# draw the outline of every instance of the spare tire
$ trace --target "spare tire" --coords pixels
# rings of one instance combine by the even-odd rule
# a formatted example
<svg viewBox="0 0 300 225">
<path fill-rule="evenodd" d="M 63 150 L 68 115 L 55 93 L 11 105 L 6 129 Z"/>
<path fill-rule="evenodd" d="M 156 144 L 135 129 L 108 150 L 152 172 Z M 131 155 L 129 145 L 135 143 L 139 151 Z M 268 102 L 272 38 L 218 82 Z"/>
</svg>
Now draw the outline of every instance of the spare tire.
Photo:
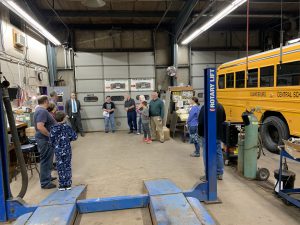
<svg viewBox="0 0 300 225">
<path fill-rule="evenodd" d="M 287 124 L 280 118 L 275 116 L 271 116 L 266 118 L 263 122 L 263 124 L 260 131 L 261 137 L 265 148 L 271 152 L 274 153 L 279 153 L 278 146 L 283 144 L 282 139 L 287 140 L 289 137 L 289 130 Z"/>
</svg>

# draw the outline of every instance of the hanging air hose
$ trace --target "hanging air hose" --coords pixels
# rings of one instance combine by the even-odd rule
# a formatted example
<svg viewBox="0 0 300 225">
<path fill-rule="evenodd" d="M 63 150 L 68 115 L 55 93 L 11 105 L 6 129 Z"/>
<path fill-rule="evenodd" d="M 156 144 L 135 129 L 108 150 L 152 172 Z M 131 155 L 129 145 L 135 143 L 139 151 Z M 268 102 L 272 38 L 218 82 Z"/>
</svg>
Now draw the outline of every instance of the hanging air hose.
<svg viewBox="0 0 300 225">
<path fill-rule="evenodd" d="M 20 170 L 22 178 L 22 184 L 21 189 L 17 197 L 23 198 L 25 195 L 27 190 L 28 184 L 28 176 L 25 161 L 21 150 L 21 146 L 15 122 L 9 96 L 8 89 L 8 88 L 10 84 L 6 79 L 4 76 L 4 81 L 0 84 L 3 94 L 3 101 L 6 111 L 11 133 L 12 134 L 12 138 L 16 155 L 18 161 L 20 166 Z"/>
</svg>

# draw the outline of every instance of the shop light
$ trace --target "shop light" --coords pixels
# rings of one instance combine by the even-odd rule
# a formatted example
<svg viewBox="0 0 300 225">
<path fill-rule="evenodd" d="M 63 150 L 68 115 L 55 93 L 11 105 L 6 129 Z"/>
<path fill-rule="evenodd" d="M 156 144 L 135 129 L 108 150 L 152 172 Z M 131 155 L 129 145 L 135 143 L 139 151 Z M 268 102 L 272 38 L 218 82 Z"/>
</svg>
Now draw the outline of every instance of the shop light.
<svg viewBox="0 0 300 225">
<path fill-rule="evenodd" d="M 50 33 L 41 25 L 27 13 L 19 6 L 13 1 L 9 0 L 0 0 L 2 4 L 3 4 L 10 10 L 19 16 L 24 20 L 48 40 L 56 46 L 61 45 L 60 41 L 57 39 Z"/>
<path fill-rule="evenodd" d="M 215 16 L 207 22 L 204 25 L 197 29 L 185 39 L 180 43 L 184 45 L 185 45 L 189 43 L 201 34 L 207 30 L 219 21 L 225 17 L 236 9 L 248 0 L 234 0 L 231 4 L 221 11 Z"/>
<path fill-rule="evenodd" d="M 295 38 L 297 39 L 289 40 L 288 43 L 289 45 L 292 44 L 296 43 L 300 41 L 300 38 Z"/>
</svg>

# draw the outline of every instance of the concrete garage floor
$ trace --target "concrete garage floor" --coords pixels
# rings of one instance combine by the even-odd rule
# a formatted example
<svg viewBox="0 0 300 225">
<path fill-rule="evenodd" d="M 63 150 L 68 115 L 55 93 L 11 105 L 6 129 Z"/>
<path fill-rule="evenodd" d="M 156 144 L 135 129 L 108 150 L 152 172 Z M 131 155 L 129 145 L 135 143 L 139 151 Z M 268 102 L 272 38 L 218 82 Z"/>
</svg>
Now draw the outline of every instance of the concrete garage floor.
<svg viewBox="0 0 300 225">
<path fill-rule="evenodd" d="M 184 190 L 191 188 L 203 173 L 202 158 L 192 158 L 188 156 L 193 150 L 193 146 L 182 142 L 178 139 L 168 141 L 163 144 L 156 142 L 149 145 L 142 143 L 142 136 L 130 135 L 124 132 L 118 132 L 114 134 L 96 133 L 89 133 L 83 138 L 79 138 L 73 145 L 73 185 L 88 184 L 87 198 L 103 197 L 140 194 L 145 192 L 142 180 L 160 178 L 169 178 Z M 287 224 L 292 225 L 300 224 L 300 210 L 294 207 L 286 205 L 272 194 L 272 189 L 270 185 L 247 180 L 237 175 L 236 170 L 232 167 L 225 167 L 224 181 L 218 181 L 219 198 L 222 200 L 222 204 L 205 205 L 213 217 L 222 225 L 283 225 Z M 131 225 L 152 225 L 148 209 L 127 210 L 83 215 L 78 218 L 77 224 L 110 225 L 114 224 Z M 31 204 L 37 203 L 54 190 L 41 190 L 37 174 L 30 178 L 28 191 L 25 197 L 25 201 Z M 279 157 L 271 153 L 259 160 L 259 165 L 273 169 L 277 167 Z M 300 165 L 290 163 L 289 168 L 300 175 Z M 17 193 L 20 180 L 19 176 L 17 181 L 11 184 L 13 193 Z M 296 183 L 300 187 L 299 177 Z M 272 171 L 270 181 L 274 175 Z"/>
</svg>

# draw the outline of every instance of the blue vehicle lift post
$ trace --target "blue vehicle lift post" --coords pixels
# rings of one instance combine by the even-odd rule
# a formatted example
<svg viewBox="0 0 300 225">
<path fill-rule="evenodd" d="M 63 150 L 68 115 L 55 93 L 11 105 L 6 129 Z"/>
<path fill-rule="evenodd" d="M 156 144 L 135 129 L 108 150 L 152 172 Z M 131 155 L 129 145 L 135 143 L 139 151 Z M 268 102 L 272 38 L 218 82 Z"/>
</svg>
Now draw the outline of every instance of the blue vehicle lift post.
<svg viewBox="0 0 300 225">
<path fill-rule="evenodd" d="M 215 202 L 217 198 L 216 156 L 216 68 L 205 69 L 205 141 L 207 162 L 205 170 L 207 179 L 207 182 L 197 183 L 191 190 L 183 191 L 172 182 L 167 179 L 163 179 L 144 181 L 148 194 L 132 196 L 122 196 L 106 198 L 84 199 L 84 195 L 87 187 L 83 185 L 75 187 L 70 191 L 56 191 L 51 194 L 38 205 L 28 205 L 21 199 L 14 199 L 11 195 L 9 186 L 6 138 L 5 119 L 2 101 L 2 93 L 0 92 L 0 148 L 0 158 L 1 162 L 0 173 L 0 222 L 17 219 L 16 224 L 51 224 L 55 223 L 60 225 L 73 224 L 77 214 L 109 211 L 138 208 L 142 208 L 150 206 L 151 215 L 155 224 L 202 224 L 211 225 L 216 224 L 199 201 Z M 175 216 L 174 212 L 177 212 Z"/>
</svg>

